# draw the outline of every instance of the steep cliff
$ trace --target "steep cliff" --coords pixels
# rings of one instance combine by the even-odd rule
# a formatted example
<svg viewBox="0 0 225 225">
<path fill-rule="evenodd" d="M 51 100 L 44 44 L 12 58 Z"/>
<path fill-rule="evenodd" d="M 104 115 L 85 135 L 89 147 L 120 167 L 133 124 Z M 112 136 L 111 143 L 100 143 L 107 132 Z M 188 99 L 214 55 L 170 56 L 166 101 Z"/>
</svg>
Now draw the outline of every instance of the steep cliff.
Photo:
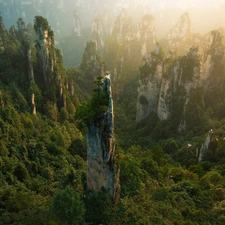
<svg viewBox="0 0 225 225">
<path fill-rule="evenodd" d="M 183 57 L 177 57 L 171 54 L 164 59 L 162 51 L 159 46 L 157 46 L 154 53 L 153 51 L 150 56 L 146 56 L 144 65 L 140 69 L 140 76 L 138 92 L 137 115 L 136 120 L 139 122 L 148 116 L 152 112 L 156 112 L 160 120 L 167 120 L 176 117 L 180 122 L 179 129 L 182 130 L 186 126 L 182 127 L 185 123 L 186 107 L 192 94 L 193 90 L 197 89 L 199 85 L 200 73 L 200 66 L 198 50 L 197 48 L 191 48 Z"/>
<path fill-rule="evenodd" d="M 146 53 L 151 51 L 152 49 L 153 51 L 153 47 L 156 42 L 156 36 L 155 25 L 155 21 L 153 16 L 149 14 L 147 14 L 143 16 L 140 23 L 138 23 L 133 33 L 134 39 L 138 44 L 139 45 L 138 48 L 141 49 L 141 54 L 143 57 Z M 135 49 L 134 51 L 136 51 Z"/>
<path fill-rule="evenodd" d="M 224 45 L 225 41 L 224 30 L 220 29 L 212 31 L 208 34 L 202 37 L 197 34 L 191 34 L 190 29 L 190 18 L 186 12 L 180 18 L 176 25 L 169 34 L 168 41 L 170 48 L 166 56 L 160 57 L 156 50 L 150 54 L 146 54 L 143 65 L 140 69 L 138 93 L 137 114 L 136 119 L 138 122 L 149 116 L 150 112 L 155 112 L 160 120 L 168 120 L 177 121 L 174 125 L 180 132 L 186 130 L 186 128 L 191 126 L 195 131 L 204 117 L 204 111 L 208 108 L 212 107 L 214 112 L 218 112 L 218 116 L 222 118 L 223 105 L 221 103 L 225 97 L 224 91 L 225 83 L 225 67 L 224 63 L 225 57 L 225 50 Z"/>
<path fill-rule="evenodd" d="M 79 13 L 75 10 L 73 13 L 73 29 L 74 33 L 78 36 L 79 36 L 83 35 L 81 33 L 81 25 Z"/>
<path fill-rule="evenodd" d="M 196 155 L 199 163 L 200 162 L 204 159 L 203 158 L 205 153 L 209 148 L 213 133 L 213 130 L 210 130 L 208 133 L 206 138 L 205 139 L 204 143 L 202 143 L 201 147 L 196 150 Z"/>
<path fill-rule="evenodd" d="M 80 68 L 84 73 L 86 78 L 85 82 L 86 90 L 87 92 L 91 93 L 91 91 L 94 87 L 94 81 L 99 75 L 103 76 L 105 73 L 105 64 L 101 57 L 98 53 L 97 49 L 96 42 L 92 41 L 90 41 L 86 43 L 86 47 L 85 48 L 80 66 Z"/>
<path fill-rule="evenodd" d="M 96 18 L 95 18 L 92 24 L 92 40 L 95 41 L 98 52 L 102 52 L 101 51 L 104 45 L 103 36 L 103 32 L 102 23 L 100 19 Z"/>
<path fill-rule="evenodd" d="M 158 45 L 155 49 L 155 51 L 145 57 L 145 62 L 144 66 L 140 68 L 140 76 L 138 92 L 137 116 L 136 121 L 140 121 L 147 117 L 151 111 L 153 112 L 157 112 L 159 95 L 162 82 L 162 59 L 163 61 L 162 55 L 162 51 Z"/>
<path fill-rule="evenodd" d="M 143 56 L 148 53 L 154 50 L 155 42 L 156 44 L 155 29 L 155 21 L 153 16 L 147 13 L 138 20 L 133 20 L 129 13 L 126 9 L 123 9 L 117 17 L 112 27 L 112 31 L 110 35 L 106 38 L 105 44 L 103 52 L 103 56 L 108 66 L 108 70 L 112 71 L 112 79 L 116 80 L 115 84 L 116 84 L 117 93 L 121 93 L 123 89 L 122 84 L 126 83 L 136 72 L 141 63 Z"/>
<path fill-rule="evenodd" d="M 170 31 L 168 35 L 168 39 L 170 47 L 177 51 L 181 51 L 183 49 L 181 48 L 189 47 L 191 46 L 184 46 L 187 45 L 187 42 L 190 37 L 191 29 L 191 24 L 189 15 L 187 12 L 180 16 L 180 17 L 176 24 Z"/>
<path fill-rule="evenodd" d="M 36 16 L 34 23 L 35 37 L 36 57 L 37 59 L 35 65 L 34 78 L 37 85 L 48 97 L 48 101 L 54 104 L 56 108 L 60 109 L 67 106 L 67 101 L 69 97 L 68 86 L 67 84 L 69 79 L 66 73 L 65 69 L 63 65 L 63 61 L 61 51 L 55 47 L 54 38 L 54 33 L 51 28 L 46 19 L 40 16 Z M 72 90 L 74 85 L 72 81 L 70 85 L 70 90 Z"/>
<path fill-rule="evenodd" d="M 51 76 L 51 72 L 53 72 L 54 66 L 55 57 L 54 46 L 54 36 L 53 32 L 48 24 L 48 22 L 45 18 L 38 16 L 36 16 L 35 20 L 34 27 L 36 34 L 36 42 L 37 56 L 39 64 L 39 66 L 41 69 L 41 75 L 45 85 L 49 85 L 52 78 Z"/>
<path fill-rule="evenodd" d="M 27 66 L 28 80 L 30 84 L 33 84 L 35 82 L 34 77 L 34 73 L 32 59 L 31 41 L 31 37 L 29 36 L 25 23 L 22 19 L 23 18 L 19 18 L 17 21 L 18 33 L 19 40 L 20 40 L 22 44 L 21 48 L 24 56 L 27 62 Z"/>
<path fill-rule="evenodd" d="M 224 65 L 225 59 L 225 49 L 224 45 L 225 41 L 225 35 L 224 30 L 220 29 L 212 31 L 210 33 L 206 35 L 205 42 L 205 47 L 203 51 L 201 71 L 201 76 L 202 82 L 206 90 L 206 98 L 205 96 L 206 104 L 209 105 L 223 100 L 225 96 L 224 90 L 225 86 L 225 63 Z"/>
<path fill-rule="evenodd" d="M 109 97 L 108 104 L 108 108 L 106 112 L 97 120 L 92 124 L 88 126 L 87 139 L 87 161 L 88 165 L 87 182 L 87 187 L 96 191 L 98 191 L 103 187 L 108 191 L 109 195 L 113 201 L 117 201 L 119 196 L 119 169 L 115 162 L 116 153 L 115 152 L 114 126 L 113 103 L 111 89 L 110 78 L 111 77 L 107 76 L 104 78 L 104 82 L 102 86 L 102 91 L 105 89 Z"/>
<path fill-rule="evenodd" d="M 91 37 L 94 42 L 96 42 L 97 49 L 99 53 L 100 54 L 102 55 L 105 42 L 105 39 L 111 34 L 112 30 L 112 19 L 108 10 L 104 10 L 104 11 L 101 15 L 100 13 L 96 15 L 92 23 L 91 32 L 92 32 Z"/>
</svg>

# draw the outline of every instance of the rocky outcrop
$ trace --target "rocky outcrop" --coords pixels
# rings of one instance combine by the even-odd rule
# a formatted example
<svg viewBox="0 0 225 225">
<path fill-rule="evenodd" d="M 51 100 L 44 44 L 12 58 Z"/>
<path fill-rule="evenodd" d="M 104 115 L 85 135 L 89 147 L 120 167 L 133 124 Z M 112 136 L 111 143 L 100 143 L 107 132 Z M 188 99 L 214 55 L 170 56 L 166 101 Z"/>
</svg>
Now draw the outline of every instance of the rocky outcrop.
<svg viewBox="0 0 225 225">
<path fill-rule="evenodd" d="M 96 78 L 100 75 L 100 76 L 104 76 L 105 72 L 105 65 L 101 57 L 98 53 L 96 45 L 96 42 L 92 41 L 88 42 L 87 41 L 86 46 L 83 55 L 82 60 L 80 65 L 80 69 L 84 71 L 86 79 L 85 84 L 87 88 L 86 91 L 90 93 L 93 88 L 95 88 L 94 83 L 93 83 Z"/>
<path fill-rule="evenodd" d="M 92 35 L 91 33 L 92 40 L 96 42 L 97 49 L 100 54 L 102 54 L 103 48 L 104 48 L 105 40 L 111 33 L 112 31 L 112 22 L 109 11 L 107 10 L 103 10 L 105 11 L 101 14 L 96 14 L 94 19 L 92 23 Z"/>
<path fill-rule="evenodd" d="M 214 85 L 216 81 L 216 87 L 221 81 L 221 76 L 222 75 L 218 74 L 224 70 L 224 61 L 225 49 L 223 44 L 225 38 L 222 30 L 215 30 L 210 32 L 210 33 L 206 35 L 205 42 L 206 43 L 204 47 L 202 61 L 201 73 L 201 77 L 202 81 L 206 87 L 206 88 L 210 88 L 212 84 L 212 79 L 213 81 Z M 215 70 L 220 68 L 222 70 L 215 72 L 217 71 Z"/>
<path fill-rule="evenodd" d="M 147 52 L 151 52 L 153 49 L 153 47 L 156 42 L 156 36 L 155 25 L 155 21 L 153 16 L 149 14 L 147 14 L 143 16 L 140 23 L 136 26 L 136 31 L 133 33 L 136 34 L 136 41 L 140 43 L 141 45 L 140 50 L 141 48 L 141 54 L 142 56 L 146 55 Z"/>
<path fill-rule="evenodd" d="M 198 159 L 198 162 L 201 162 L 203 159 L 205 153 L 209 148 L 212 137 L 213 132 L 212 128 L 208 133 L 206 138 L 204 142 L 201 146 L 201 147 L 196 150 L 196 155 Z"/>
<path fill-rule="evenodd" d="M 19 39 L 21 42 L 22 43 L 21 46 L 23 54 L 27 61 L 28 67 L 27 69 L 28 73 L 28 79 L 30 83 L 31 84 L 35 83 L 34 77 L 34 73 L 32 59 L 31 45 L 30 40 L 29 33 L 28 35 L 27 29 L 25 23 L 22 19 L 23 18 L 19 18 L 17 22 L 18 31 L 18 35 Z"/>
<path fill-rule="evenodd" d="M 106 75 L 102 89 L 106 89 L 109 96 L 108 109 L 95 124 L 93 124 L 88 127 L 87 138 L 87 161 L 88 165 L 87 180 L 87 185 L 88 189 L 92 189 L 98 192 L 103 187 L 108 191 L 109 195 L 113 201 L 117 201 L 119 197 L 119 169 L 115 162 L 116 155 L 115 148 L 114 128 L 114 124 L 113 103 L 111 90 L 110 77 Z"/>
<path fill-rule="evenodd" d="M 125 9 L 122 9 L 121 13 L 118 16 L 114 23 L 112 33 L 113 36 L 116 36 L 118 44 L 120 42 L 123 37 L 125 37 L 125 36 L 127 32 L 128 29 L 129 31 L 129 26 L 131 26 L 131 24 L 128 17 L 127 13 Z"/>
<path fill-rule="evenodd" d="M 92 24 L 92 39 L 96 44 L 96 45 L 98 52 L 102 52 L 101 51 L 104 45 L 103 36 L 103 32 L 102 23 L 100 19 L 96 18 L 95 18 Z"/>
<path fill-rule="evenodd" d="M 155 21 L 153 16 L 149 14 L 145 14 L 138 22 L 132 20 L 128 13 L 126 9 L 123 9 L 115 21 L 112 27 L 112 31 L 110 35 L 106 40 L 103 53 L 104 58 L 109 66 L 108 70 L 112 71 L 113 79 L 117 81 L 115 83 L 118 94 L 119 92 L 120 94 L 123 88 L 121 85 L 123 81 L 122 80 L 126 79 L 136 72 L 142 61 L 143 56 L 150 52 L 154 50 L 155 45 L 156 41 L 155 32 Z"/>
<path fill-rule="evenodd" d="M 32 108 L 32 112 L 35 116 L 36 114 L 36 110 L 35 99 L 35 95 L 33 92 L 31 99 Z"/>
<path fill-rule="evenodd" d="M 138 92 L 137 116 L 136 119 L 138 121 L 140 121 L 147 117 L 150 113 L 151 112 L 157 112 L 160 90 L 162 82 L 162 70 L 163 66 L 162 59 L 160 56 L 161 50 L 157 46 L 152 54 L 146 55 L 145 59 L 145 63 L 144 65 L 140 70 L 140 76 Z"/>
<path fill-rule="evenodd" d="M 49 85 L 52 78 L 51 76 L 51 72 L 53 72 L 54 68 L 55 59 L 54 42 L 54 34 L 49 25 L 48 26 L 48 21 L 44 18 L 36 15 L 34 27 L 36 35 L 36 42 L 37 56 L 39 64 L 39 66 L 41 69 L 41 75 L 45 85 Z"/>
<path fill-rule="evenodd" d="M 189 14 L 187 12 L 182 15 L 181 16 L 176 24 L 171 30 L 169 33 L 168 38 L 169 44 L 172 48 L 177 49 L 179 49 L 189 37 L 190 33 L 191 25 Z"/>
<path fill-rule="evenodd" d="M 17 20 L 18 34 L 20 40 L 24 40 L 28 38 L 28 35 L 25 23 L 22 19 L 23 18 L 20 18 Z"/>
<path fill-rule="evenodd" d="M 30 45 L 29 44 L 27 51 L 28 66 L 28 73 L 30 84 L 31 84 L 35 83 L 34 76 L 33 66 L 32 59 L 32 54 Z"/>
<path fill-rule="evenodd" d="M 73 30 L 75 34 L 79 37 L 81 36 L 81 25 L 79 13 L 75 10 L 73 13 Z"/>
<path fill-rule="evenodd" d="M 170 55 L 164 60 L 162 50 L 158 45 L 155 50 L 155 51 L 145 57 L 145 61 L 144 65 L 140 69 L 140 78 L 139 83 L 138 94 L 137 115 L 136 119 L 138 122 L 146 118 L 151 112 L 155 112 L 160 120 L 167 120 L 171 118 L 175 112 L 179 112 L 179 116 L 182 124 L 186 122 L 181 119 L 185 117 L 185 113 L 186 105 L 188 104 L 190 95 L 192 90 L 198 87 L 199 83 L 200 75 L 200 65 L 199 60 L 198 49 L 194 48 L 190 49 L 188 53 L 182 57 L 175 57 L 174 55 Z M 182 125 L 180 125 L 180 129 L 182 130 Z"/>
<path fill-rule="evenodd" d="M 155 112 L 160 120 L 166 120 L 176 118 L 175 120 L 180 122 L 176 124 L 177 128 L 180 132 L 185 130 L 188 125 L 187 120 L 191 121 L 196 125 L 203 115 L 202 112 L 207 107 L 223 101 L 225 94 L 224 90 L 225 86 L 225 65 L 224 30 L 220 29 L 211 32 L 202 38 L 199 34 L 190 34 L 190 20 L 188 14 L 184 13 L 180 18 L 177 24 L 171 31 L 168 38 L 170 49 L 166 57 L 161 57 L 156 51 L 146 55 L 143 66 L 140 69 L 140 75 L 138 93 L 137 114 L 136 119 L 138 122 L 148 117 L 151 112 Z M 197 45 L 199 47 L 189 47 Z M 184 55 L 180 53 L 185 52 Z M 195 123 L 193 119 L 195 117 Z M 196 103 L 191 103 L 193 101 Z"/>
</svg>

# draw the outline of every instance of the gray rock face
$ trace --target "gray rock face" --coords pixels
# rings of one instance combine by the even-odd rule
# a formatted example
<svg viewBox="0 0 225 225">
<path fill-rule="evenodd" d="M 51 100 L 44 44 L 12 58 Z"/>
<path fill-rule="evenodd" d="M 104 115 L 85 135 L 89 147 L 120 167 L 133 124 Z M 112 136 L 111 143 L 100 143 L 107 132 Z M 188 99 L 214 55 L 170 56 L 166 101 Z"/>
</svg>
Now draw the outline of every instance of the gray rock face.
<svg viewBox="0 0 225 225">
<path fill-rule="evenodd" d="M 146 64 L 148 68 L 154 68 L 148 73 L 150 74 L 145 74 L 146 71 L 142 71 L 141 75 L 144 79 L 140 79 L 139 83 L 138 94 L 137 115 L 136 119 L 138 122 L 142 120 L 148 116 L 150 112 L 157 112 L 159 96 L 161 86 L 162 82 L 162 62 L 161 60 L 157 60 L 156 57 L 158 57 L 158 51 L 156 47 L 155 51 L 155 55 L 147 55 L 145 59 L 146 60 Z"/>
<path fill-rule="evenodd" d="M 73 13 L 73 29 L 74 33 L 78 36 L 81 36 L 81 25 L 79 13 L 75 10 Z"/>
<path fill-rule="evenodd" d="M 95 41 L 98 52 L 100 52 L 102 49 L 104 45 L 103 36 L 103 32 L 102 23 L 100 19 L 96 18 L 95 18 L 92 24 L 92 40 Z"/>
<path fill-rule="evenodd" d="M 54 39 L 53 32 L 49 27 L 45 27 L 45 26 L 42 22 L 42 24 L 36 26 L 35 33 L 36 31 L 36 42 L 37 56 L 39 63 L 39 65 L 42 70 L 42 75 L 45 83 L 47 86 L 50 82 L 51 80 L 51 76 L 50 78 L 48 73 L 53 72 L 55 59 L 54 43 Z M 36 25 L 38 22 L 39 21 L 36 21 Z"/>
<path fill-rule="evenodd" d="M 20 18 L 17 21 L 18 32 L 20 40 L 23 40 L 23 46 L 22 51 L 24 55 L 25 56 L 27 57 L 28 65 L 28 73 L 30 84 L 33 84 L 35 82 L 34 79 L 34 73 L 33 69 L 32 56 L 30 40 L 29 34 L 28 34 L 26 26 L 24 21 Z"/>
<path fill-rule="evenodd" d="M 17 21 L 18 32 L 20 36 L 21 39 L 27 39 L 28 37 L 28 35 L 25 23 L 24 22 L 20 17 Z"/>
<path fill-rule="evenodd" d="M 213 130 L 210 130 L 208 133 L 208 134 L 204 142 L 201 146 L 200 149 L 197 149 L 196 154 L 198 158 L 198 162 L 201 162 L 203 158 L 204 154 L 209 148 L 210 143 L 212 138 Z"/>
<path fill-rule="evenodd" d="M 150 112 L 155 112 L 160 120 L 167 120 L 174 117 L 181 122 L 177 126 L 179 132 L 186 130 L 188 118 L 190 122 L 191 99 L 202 87 L 202 96 L 204 96 L 206 106 L 212 104 L 214 100 L 211 96 L 218 95 L 218 100 L 223 101 L 225 96 L 224 91 L 224 77 L 225 67 L 224 63 L 225 57 L 225 49 L 224 47 L 225 33 L 223 29 L 215 30 L 204 36 L 196 34 L 191 34 L 190 29 L 190 19 L 187 13 L 181 16 L 176 25 L 169 34 L 168 41 L 170 48 L 169 52 L 166 57 L 160 58 L 156 50 L 152 53 L 147 55 L 144 63 L 140 70 L 140 76 L 138 92 L 137 114 L 136 119 L 138 122 L 149 116 Z M 203 111 L 205 106 L 201 108 Z"/>
<path fill-rule="evenodd" d="M 137 114 L 136 119 L 138 122 L 144 119 L 152 112 L 156 112 L 160 120 L 168 120 L 171 116 L 174 110 L 173 104 L 178 103 L 179 100 L 179 105 L 183 105 L 183 109 L 181 112 L 181 114 L 185 115 L 186 104 L 187 105 L 189 101 L 189 97 L 192 89 L 194 89 L 198 86 L 200 77 L 199 57 L 197 48 L 192 48 L 184 57 L 174 58 L 171 54 L 165 61 L 161 56 L 161 51 L 158 45 L 155 50 L 155 52 L 148 56 L 146 56 L 146 61 L 144 65 L 140 71 L 140 78 L 138 92 Z M 181 131 L 184 127 L 181 126 L 186 123 L 185 121 L 181 121 L 180 129 Z M 186 63 L 189 61 L 190 65 Z"/>
<path fill-rule="evenodd" d="M 29 79 L 31 84 L 35 83 L 34 78 L 34 74 L 32 60 L 31 50 L 30 45 L 27 50 L 28 65 L 28 67 Z"/>
<path fill-rule="evenodd" d="M 201 78 L 203 83 L 207 89 L 212 87 L 212 81 L 216 86 L 221 84 L 222 79 L 220 81 L 221 76 L 217 73 L 221 73 L 222 72 L 222 68 L 221 69 L 221 71 L 216 72 L 215 69 L 219 67 L 220 67 L 224 68 L 225 50 L 223 45 L 224 39 L 223 31 L 217 30 L 215 30 L 206 35 L 206 44 L 204 49 L 203 52 L 202 66 L 201 71 L 202 69 Z"/>
<path fill-rule="evenodd" d="M 170 32 L 168 36 L 169 45 L 174 48 L 176 48 L 180 47 L 181 44 L 186 41 L 190 33 L 191 25 L 190 18 L 188 13 L 184 13 L 179 19 L 175 26 L 174 27 Z"/>
<path fill-rule="evenodd" d="M 108 191 L 109 195 L 113 201 L 117 201 L 119 197 L 119 169 L 115 162 L 116 153 L 115 152 L 114 126 L 113 103 L 111 92 L 110 80 L 109 76 L 105 76 L 103 88 L 106 88 L 109 95 L 108 111 L 104 113 L 99 121 L 94 125 L 88 126 L 87 139 L 87 160 L 88 166 L 87 181 L 87 185 L 88 189 L 92 189 L 98 192 L 103 187 Z"/>
</svg>

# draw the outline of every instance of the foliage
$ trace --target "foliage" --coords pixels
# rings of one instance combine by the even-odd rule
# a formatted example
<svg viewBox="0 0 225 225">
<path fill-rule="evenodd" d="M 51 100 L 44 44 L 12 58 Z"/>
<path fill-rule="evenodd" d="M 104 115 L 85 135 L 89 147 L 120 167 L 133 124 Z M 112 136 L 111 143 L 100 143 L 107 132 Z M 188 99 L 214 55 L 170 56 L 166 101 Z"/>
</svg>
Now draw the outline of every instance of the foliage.
<svg viewBox="0 0 225 225">
<path fill-rule="evenodd" d="M 113 219 L 113 208 L 114 208 L 113 204 L 109 198 L 108 194 L 107 194 L 106 190 L 103 189 L 97 192 L 89 191 L 87 191 L 87 192 L 84 200 L 86 208 L 86 214 L 85 216 L 86 222 L 95 225 L 104 224 L 108 224 L 111 222 L 109 221 Z"/>
<path fill-rule="evenodd" d="M 99 75 L 102 61 L 93 42 L 88 43 L 79 69 L 73 68 L 66 71 L 63 66 L 61 53 L 52 46 L 57 61 L 53 71 L 49 72 L 51 82 L 45 86 L 41 85 L 42 79 L 39 75 L 41 71 L 37 60 L 34 45 L 34 32 L 31 25 L 26 28 L 30 35 L 28 39 L 23 40 L 17 29 L 12 27 L 9 32 L 3 29 L 0 36 L 5 48 L 0 50 L 0 206 L 0 220 L 2 224 L 103 224 L 151 224 L 182 224 L 207 225 L 224 224 L 225 200 L 225 133 L 223 79 L 224 67 L 220 63 L 224 55 L 216 56 L 214 49 L 209 49 L 213 54 L 212 59 L 215 66 L 213 72 L 221 85 L 218 86 L 219 91 L 215 92 L 217 87 L 213 86 L 208 93 L 201 87 L 191 90 L 189 100 L 185 106 L 185 113 L 181 115 L 185 99 L 187 93 L 184 86 L 176 84 L 170 97 L 173 115 L 169 121 L 159 121 L 156 113 L 152 112 L 149 117 L 137 124 L 135 118 L 137 101 L 147 105 L 144 95 L 137 99 L 138 73 L 135 72 L 141 60 L 138 53 L 134 56 L 127 51 L 130 43 L 122 38 L 119 44 L 115 33 L 108 37 L 106 43 L 108 52 L 104 50 L 111 68 L 124 68 L 118 74 L 117 84 L 112 86 L 115 99 L 115 126 L 117 145 L 116 161 L 120 167 L 120 178 L 121 192 L 119 205 L 114 205 L 109 198 L 106 189 L 98 192 L 86 190 L 86 149 L 85 136 L 78 130 L 77 123 L 86 126 L 97 122 L 107 109 L 109 97 L 104 87 L 102 77 L 97 78 L 92 98 L 78 108 L 79 102 L 87 100 L 94 76 Z M 169 79 L 174 63 L 180 61 L 183 72 L 181 83 L 192 81 L 194 67 L 199 68 L 199 56 L 193 57 L 194 47 L 184 56 L 166 61 L 163 76 Z M 209 148 L 205 153 L 202 163 L 197 161 L 196 152 L 205 140 L 205 134 L 210 128 L 215 129 Z M 164 55 L 152 52 L 152 68 L 147 62 L 141 67 L 144 77 L 154 74 L 157 64 L 162 63 Z M 34 83 L 30 83 L 28 71 L 28 59 L 25 53 L 30 44 L 32 51 L 32 61 L 34 68 Z M 46 19 L 36 16 L 34 28 L 50 28 Z M 186 120 L 186 131 L 180 134 L 176 130 L 182 118 Z M 31 94 L 34 94 L 38 114 L 32 114 Z M 223 54 L 222 40 L 214 31 L 215 42 Z M 131 46 L 131 51 L 139 50 L 141 41 Z M 125 29 L 129 30 L 128 21 Z M 145 20 L 153 20 L 146 16 Z M 122 62 L 122 56 L 126 56 Z"/>
<path fill-rule="evenodd" d="M 93 90 L 93 95 L 91 99 L 80 106 L 76 108 L 75 119 L 78 120 L 79 124 L 80 127 L 89 126 L 93 124 L 98 124 L 99 120 L 102 116 L 104 112 L 106 112 L 108 108 L 109 98 L 107 91 L 107 87 L 103 85 L 103 77 L 98 77 L 95 82 L 97 86 L 97 88 Z"/>
<path fill-rule="evenodd" d="M 142 66 L 139 68 L 140 72 L 140 79 L 141 79 L 143 83 L 145 79 L 149 77 L 152 81 L 154 77 L 157 69 L 157 66 L 162 64 L 164 56 L 164 53 L 161 47 L 157 43 L 157 50 L 155 52 L 151 52 L 151 54 L 147 55 L 145 59 L 144 57 L 144 61 L 143 66 Z"/>
<path fill-rule="evenodd" d="M 84 205 L 78 194 L 70 187 L 68 186 L 63 190 L 57 190 L 54 195 L 52 201 L 50 209 L 51 214 L 61 223 L 66 224 L 74 224 L 72 225 L 80 224 L 84 224 L 84 216 L 85 212 Z"/>
</svg>

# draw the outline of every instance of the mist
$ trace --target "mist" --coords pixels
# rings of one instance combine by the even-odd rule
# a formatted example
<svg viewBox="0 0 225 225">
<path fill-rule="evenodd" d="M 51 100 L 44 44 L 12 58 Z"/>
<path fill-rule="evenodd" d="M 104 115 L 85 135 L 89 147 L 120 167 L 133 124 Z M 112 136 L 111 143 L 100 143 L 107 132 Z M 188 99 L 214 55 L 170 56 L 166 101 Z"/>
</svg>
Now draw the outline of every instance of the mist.
<svg viewBox="0 0 225 225">
<path fill-rule="evenodd" d="M 219 27 L 225 27 L 225 0 L 193 0 L 189 1 L 179 0 L 163 0 L 159 1 L 155 0 L 115 0 L 97 0 L 93 1 L 85 0 L 78 0 L 74 1 L 70 0 L 43 0 L 39 1 L 35 0 L 29 0 L 16 2 L 10 1 L 4 1 L 0 0 L 0 15 L 2 16 L 7 28 L 16 24 L 17 19 L 21 17 L 27 23 L 33 23 L 33 19 L 35 15 L 39 15 L 48 19 L 53 29 L 59 37 L 65 36 L 69 34 L 73 28 L 73 15 L 74 11 L 77 11 L 80 17 L 81 29 L 90 28 L 95 17 L 107 12 L 111 25 L 124 7 L 127 10 L 132 20 L 138 20 L 144 16 L 147 12 L 154 16 L 156 24 L 156 31 L 158 38 L 164 38 L 175 24 L 177 20 L 184 12 L 188 12 L 191 19 L 192 28 L 192 32 L 196 32 L 202 34 Z"/>
</svg>

